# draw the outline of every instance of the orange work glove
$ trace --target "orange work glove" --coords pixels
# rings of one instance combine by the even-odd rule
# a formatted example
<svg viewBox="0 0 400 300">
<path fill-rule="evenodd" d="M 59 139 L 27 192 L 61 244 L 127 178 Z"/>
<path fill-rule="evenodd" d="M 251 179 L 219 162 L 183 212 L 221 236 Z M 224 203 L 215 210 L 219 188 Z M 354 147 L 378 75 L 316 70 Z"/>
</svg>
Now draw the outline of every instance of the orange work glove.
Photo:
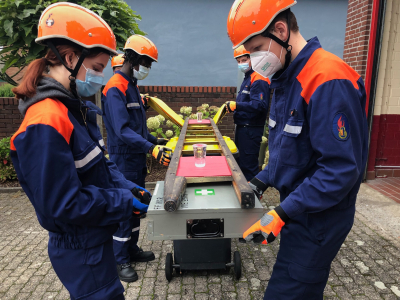
<svg viewBox="0 0 400 300">
<path fill-rule="evenodd" d="M 277 236 L 280 232 L 282 228 L 289 219 L 289 218 L 280 206 L 278 206 L 273 210 L 263 215 L 263 217 L 244 232 L 243 237 L 247 242 L 253 241 L 254 243 L 258 243 L 267 244 L 273 242 Z"/>
<path fill-rule="evenodd" d="M 150 150 L 152 154 L 153 157 L 161 164 L 165 166 L 168 166 L 171 160 L 171 155 L 167 153 L 170 152 L 172 152 L 172 149 L 166 147 L 160 146 L 153 146 Z"/>
<path fill-rule="evenodd" d="M 227 101 L 226 104 L 226 106 L 228 110 L 228 112 L 234 112 L 236 109 L 236 101 Z"/>
</svg>

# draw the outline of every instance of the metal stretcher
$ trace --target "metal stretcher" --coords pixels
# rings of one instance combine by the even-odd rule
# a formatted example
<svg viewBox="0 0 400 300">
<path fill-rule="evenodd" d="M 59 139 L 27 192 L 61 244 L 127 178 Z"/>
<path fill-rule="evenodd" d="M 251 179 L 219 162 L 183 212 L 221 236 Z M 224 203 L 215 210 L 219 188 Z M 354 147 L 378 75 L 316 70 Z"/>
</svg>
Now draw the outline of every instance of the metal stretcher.
<svg viewBox="0 0 400 300">
<path fill-rule="evenodd" d="M 157 111 L 176 124 L 182 124 L 180 137 L 174 141 L 172 160 L 166 174 L 165 181 L 157 182 L 148 211 L 148 240 L 173 240 L 174 254 L 168 253 L 166 257 L 165 272 L 168 282 L 172 279 L 173 269 L 179 275 L 182 271 L 195 270 L 204 270 L 233 268 L 235 278 L 239 279 L 241 275 L 241 260 L 239 252 L 235 250 L 232 261 L 231 254 L 231 238 L 241 238 L 244 231 L 262 217 L 263 208 L 247 182 L 237 163 L 231 150 L 237 148 L 230 139 L 222 136 L 216 124 L 213 119 L 203 120 L 200 124 L 193 120 L 187 119 L 182 123 L 180 118 L 174 113 L 180 119 L 174 119 L 173 110 L 166 112 L 166 105 L 156 105 L 160 100 L 150 102 L 150 106 L 155 106 Z M 207 144 L 207 153 L 206 164 L 205 168 L 196 168 L 194 164 L 192 145 L 199 142 Z M 223 115 L 225 107 L 221 107 L 218 119 Z M 233 143 L 229 148 L 228 143 Z"/>
</svg>

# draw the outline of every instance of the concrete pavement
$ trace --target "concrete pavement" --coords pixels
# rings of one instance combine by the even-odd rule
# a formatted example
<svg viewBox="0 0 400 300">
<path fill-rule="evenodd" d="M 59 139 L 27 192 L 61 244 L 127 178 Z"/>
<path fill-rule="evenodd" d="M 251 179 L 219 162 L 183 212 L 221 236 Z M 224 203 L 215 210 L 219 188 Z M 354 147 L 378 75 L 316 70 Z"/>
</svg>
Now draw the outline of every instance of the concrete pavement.
<svg viewBox="0 0 400 300">
<path fill-rule="evenodd" d="M 328 283 L 324 293 L 325 299 L 400 299 L 400 250 L 398 245 L 399 229 L 399 204 L 395 205 L 385 197 L 363 185 L 359 194 L 355 224 L 333 264 Z M 262 299 L 264 292 L 269 280 L 279 247 L 279 240 L 266 246 L 242 244 L 232 240 L 232 252 L 237 249 L 241 252 L 243 264 L 243 275 L 239 281 L 234 281 L 232 272 L 190 272 L 173 278 L 170 283 L 166 282 L 164 271 L 165 254 L 172 251 L 172 241 L 150 242 L 145 237 L 146 219 L 144 219 L 139 241 L 141 248 L 155 252 L 156 260 L 148 263 L 139 263 L 135 266 L 140 278 L 136 283 L 124 284 L 127 299 Z M 50 264 L 47 252 L 48 234 L 38 223 L 32 206 L 24 193 L 19 192 L 11 194 L 0 194 L 0 299 L 69 299 L 69 294 L 59 281 Z M 277 191 L 268 191 L 263 200 L 263 205 L 268 209 L 277 205 Z"/>
</svg>

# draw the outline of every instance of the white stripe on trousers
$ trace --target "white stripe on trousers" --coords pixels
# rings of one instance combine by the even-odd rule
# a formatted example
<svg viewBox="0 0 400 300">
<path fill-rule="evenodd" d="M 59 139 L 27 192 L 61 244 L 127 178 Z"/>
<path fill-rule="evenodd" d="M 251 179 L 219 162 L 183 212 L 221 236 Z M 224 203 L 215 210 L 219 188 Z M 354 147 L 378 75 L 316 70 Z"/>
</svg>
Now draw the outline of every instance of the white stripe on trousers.
<svg viewBox="0 0 400 300">
<path fill-rule="evenodd" d="M 130 240 L 132 238 L 130 237 L 126 238 L 122 238 L 114 236 L 113 235 L 113 239 L 121 242 L 125 242 Z"/>
</svg>

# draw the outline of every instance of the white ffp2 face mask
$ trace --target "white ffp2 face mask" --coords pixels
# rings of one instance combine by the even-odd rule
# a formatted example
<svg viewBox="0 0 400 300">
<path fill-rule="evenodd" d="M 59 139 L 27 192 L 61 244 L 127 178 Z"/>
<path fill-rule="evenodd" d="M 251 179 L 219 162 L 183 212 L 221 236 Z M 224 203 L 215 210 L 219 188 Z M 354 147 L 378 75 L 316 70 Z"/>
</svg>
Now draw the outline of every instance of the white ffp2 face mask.
<svg viewBox="0 0 400 300">
<path fill-rule="evenodd" d="M 280 59 L 275 54 L 268 50 L 269 51 L 258 51 L 250 54 L 250 57 L 253 70 L 258 73 L 262 76 L 266 78 L 277 72 L 278 70 L 282 69 L 282 65 Z M 269 47 L 269 50 L 272 42 L 272 39 L 271 39 Z M 282 54 L 283 47 L 282 46 L 280 57 Z"/>
<path fill-rule="evenodd" d="M 145 67 L 141 65 L 139 65 L 139 69 L 137 72 L 134 68 L 133 71 L 133 76 L 138 80 L 142 80 L 146 78 L 148 76 L 149 72 L 150 69 Z"/>
</svg>

